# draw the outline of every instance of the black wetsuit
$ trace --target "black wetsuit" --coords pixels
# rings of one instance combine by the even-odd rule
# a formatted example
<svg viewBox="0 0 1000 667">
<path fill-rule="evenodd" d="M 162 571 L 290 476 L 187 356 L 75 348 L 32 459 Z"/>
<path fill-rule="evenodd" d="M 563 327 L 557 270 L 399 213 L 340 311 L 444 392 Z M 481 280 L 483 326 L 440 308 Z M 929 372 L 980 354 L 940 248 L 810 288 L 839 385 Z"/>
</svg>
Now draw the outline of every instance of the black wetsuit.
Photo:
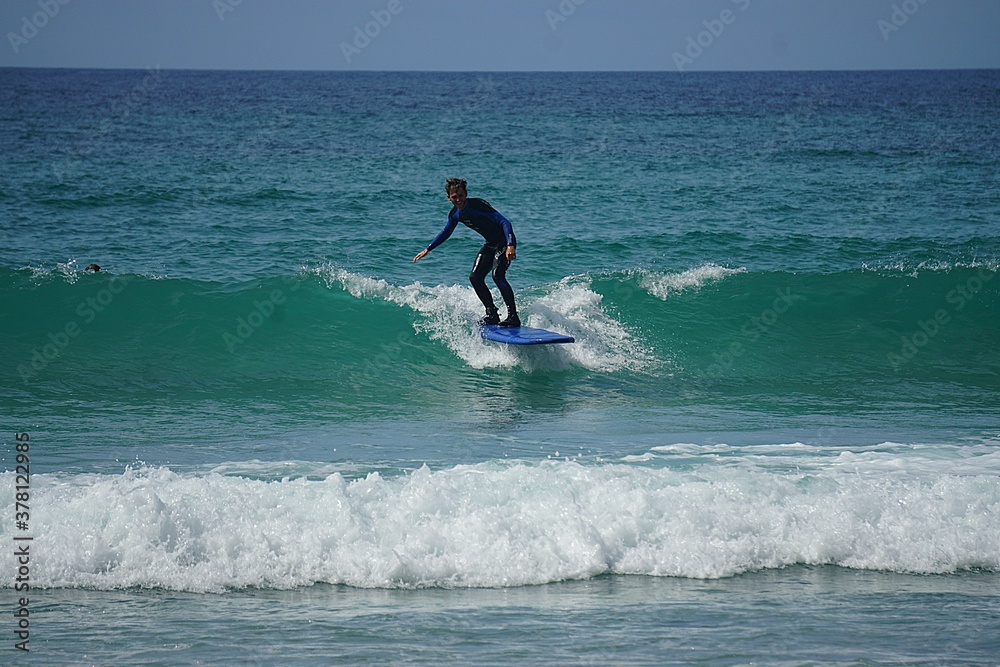
<svg viewBox="0 0 1000 667">
<path fill-rule="evenodd" d="M 510 263 L 505 254 L 507 246 L 516 247 L 516 239 L 510 222 L 483 199 L 475 198 L 467 198 L 465 208 L 459 210 L 453 206 L 444 228 L 427 247 L 428 251 L 434 249 L 448 239 L 459 221 L 483 236 L 486 242 L 477 254 L 470 276 L 470 281 L 477 295 L 483 303 L 488 312 L 497 310 L 493 298 L 485 283 L 485 277 L 492 270 L 493 279 L 503 298 L 508 310 L 508 315 L 516 314 L 516 309 L 513 290 L 507 281 L 505 275 Z"/>
</svg>

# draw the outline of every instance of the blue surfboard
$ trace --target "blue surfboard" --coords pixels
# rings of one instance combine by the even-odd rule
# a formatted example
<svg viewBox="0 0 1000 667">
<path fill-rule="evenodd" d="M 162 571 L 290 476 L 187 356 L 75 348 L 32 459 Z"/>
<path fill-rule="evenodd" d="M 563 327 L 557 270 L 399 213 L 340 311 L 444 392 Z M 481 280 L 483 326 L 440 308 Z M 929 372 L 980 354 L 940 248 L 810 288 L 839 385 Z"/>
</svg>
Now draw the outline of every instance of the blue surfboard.
<svg viewBox="0 0 1000 667">
<path fill-rule="evenodd" d="M 483 339 L 503 343 L 517 345 L 534 345 L 571 343 L 575 342 L 574 337 L 542 329 L 529 327 L 502 327 L 498 325 L 484 325 L 480 327 L 480 332 Z"/>
</svg>

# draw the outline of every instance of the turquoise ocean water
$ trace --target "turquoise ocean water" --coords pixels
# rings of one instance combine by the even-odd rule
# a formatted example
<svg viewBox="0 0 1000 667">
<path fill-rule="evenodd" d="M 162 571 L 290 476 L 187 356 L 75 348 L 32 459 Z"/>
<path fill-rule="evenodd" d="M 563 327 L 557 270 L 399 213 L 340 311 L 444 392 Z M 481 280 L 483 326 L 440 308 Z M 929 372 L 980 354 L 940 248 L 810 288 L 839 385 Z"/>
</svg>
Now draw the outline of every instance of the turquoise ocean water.
<svg viewBox="0 0 1000 667">
<path fill-rule="evenodd" d="M 1000 73 L 995 71 L 768 73 L 356 73 L 28 70 L 0 69 L 0 443 L 0 584 L 4 589 L 2 664 L 852 664 L 997 665 L 1000 660 L 1000 155 Z M 449 209 L 442 182 L 458 175 L 513 222 L 520 245 L 510 275 L 525 323 L 572 334 L 574 345 L 521 350 L 481 341 L 474 328 L 482 309 L 466 279 L 480 238 L 465 227 L 418 264 L 409 261 L 442 228 Z M 17 649 L 19 548 L 30 543 L 29 654 Z"/>
</svg>

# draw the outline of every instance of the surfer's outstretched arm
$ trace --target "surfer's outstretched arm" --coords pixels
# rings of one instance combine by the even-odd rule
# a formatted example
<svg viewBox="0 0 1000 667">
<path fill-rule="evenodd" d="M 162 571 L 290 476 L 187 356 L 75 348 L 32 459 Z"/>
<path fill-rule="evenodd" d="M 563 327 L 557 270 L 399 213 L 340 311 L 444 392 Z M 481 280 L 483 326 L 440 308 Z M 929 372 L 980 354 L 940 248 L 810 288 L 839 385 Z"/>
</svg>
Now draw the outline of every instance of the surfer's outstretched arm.
<svg viewBox="0 0 1000 667">
<path fill-rule="evenodd" d="M 449 238 L 457 225 L 457 220 L 450 216 L 445 226 L 442 230 L 426 248 L 420 252 L 413 258 L 413 262 L 415 262 L 427 255 L 432 250 Z"/>
</svg>

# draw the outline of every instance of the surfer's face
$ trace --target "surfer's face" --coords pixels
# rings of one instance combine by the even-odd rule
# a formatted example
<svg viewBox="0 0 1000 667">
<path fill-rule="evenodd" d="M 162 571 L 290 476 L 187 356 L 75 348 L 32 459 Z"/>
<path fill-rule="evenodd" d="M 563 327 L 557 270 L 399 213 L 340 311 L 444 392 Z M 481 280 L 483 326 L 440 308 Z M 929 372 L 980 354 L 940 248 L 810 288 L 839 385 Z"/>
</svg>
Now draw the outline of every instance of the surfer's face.
<svg viewBox="0 0 1000 667">
<path fill-rule="evenodd" d="M 467 194 L 466 190 L 462 188 L 454 188 L 448 195 L 448 199 L 460 210 L 464 209 L 466 204 Z"/>
</svg>

